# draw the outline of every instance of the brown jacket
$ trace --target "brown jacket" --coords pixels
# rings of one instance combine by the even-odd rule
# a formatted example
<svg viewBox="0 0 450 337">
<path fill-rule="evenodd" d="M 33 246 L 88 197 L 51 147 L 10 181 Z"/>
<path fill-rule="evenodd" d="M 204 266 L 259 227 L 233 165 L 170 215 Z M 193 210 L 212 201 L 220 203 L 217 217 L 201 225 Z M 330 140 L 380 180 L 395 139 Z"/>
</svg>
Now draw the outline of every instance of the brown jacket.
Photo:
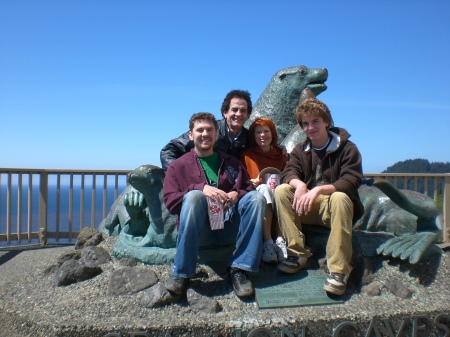
<svg viewBox="0 0 450 337">
<path fill-rule="evenodd" d="M 364 212 L 364 207 L 360 200 L 358 192 L 363 175 L 362 170 L 362 158 L 360 153 L 356 146 L 353 142 L 349 141 L 350 135 L 345 129 L 336 127 L 329 130 L 332 139 L 322 163 L 322 172 L 324 184 L 330 184 L 334 185 L 337 191 L 345 193 L 349 196 L 354 205 L 354 211 L 353 220 L 354 222 L 360 218 Z M 304 142 L 297 144 L 290 154 L 290 158 L 285 169 L 282 173 L 281 179 L 283 183 L 288 183 L 293 179 L 299 179 L 307 185 L 308 189 L 312 189 L 315 186 L 311 186 L 313 181 L 312 176 L 312 151 L 310 142 L 308 139 Z"/>
</svg>

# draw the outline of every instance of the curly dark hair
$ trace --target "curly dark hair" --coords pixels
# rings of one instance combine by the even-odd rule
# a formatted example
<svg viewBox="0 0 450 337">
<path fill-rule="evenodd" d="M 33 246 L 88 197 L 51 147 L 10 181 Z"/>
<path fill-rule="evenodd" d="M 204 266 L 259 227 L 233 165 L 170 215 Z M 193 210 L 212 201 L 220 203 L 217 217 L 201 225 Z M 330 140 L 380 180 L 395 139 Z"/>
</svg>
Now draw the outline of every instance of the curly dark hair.
<svg viewBox="0 0 450 337">
<path fill-rule="evenodd" d="M 216 119 L 214 115 L 208 112 L 197 112 L 199 113 L 194 113 L 191 117 L 189 121 L 189 130 L 192 131 L 194 127 L 195 122 L 200 121 L 210 121 L 214 124 L 216 131 L 218 128 L 218 124 Z"/>
<path fill-rule="evenodd" d="M 328 123 L 328 127 L 332 126 L 333 122 L 330 111 L 327 105 L 322 101 L 315 98 L 309 98 L 304 100 L 297 106 L 295 114 L 298 123 L 303 129 L 302 118 L 311 116 L 316 117 L 321 117 L 325 123 Z"/>
<path fill-rule="evenodd" d="M 221 108 L 222 117 L 229 110 L 231 101 L 233 98 L 237 98 L 244 99 L 247 103 L 247 109 L 248 115 L 250 115 L 252 111 L 252 105 L 251 96 L 249 92 L 245 90 L 233 90 L 228 93 L 224 99 Z"/>
<path fill-rule="evenodd" d="M 269 118 L 267 117 L 261 117 L 254 120 L 254 121 L 249 128 L 248 136 L 248 140 L 251 147 L 256 146 L 258 146 L 255 139 L 255 130 L 258 125 L 261 126 L 266 126 L 270 129 L 272 137 L 271 145 L 273 146 L 277 145 L 278 140 L 278 136 L 274 122 Z"/>
</svg>

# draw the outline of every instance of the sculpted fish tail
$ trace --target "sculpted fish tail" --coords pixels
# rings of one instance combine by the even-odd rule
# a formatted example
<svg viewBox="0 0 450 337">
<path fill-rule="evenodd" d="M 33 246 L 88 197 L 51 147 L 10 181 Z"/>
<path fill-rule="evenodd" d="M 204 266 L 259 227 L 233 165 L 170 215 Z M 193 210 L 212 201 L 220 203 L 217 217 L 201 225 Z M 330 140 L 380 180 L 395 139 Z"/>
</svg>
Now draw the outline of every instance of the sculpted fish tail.
<svg viewBox="0 0 450 337">
<path fill-rule="evenodd" d="M 439 215 L 439 211 L 434 203 L 428 202 L 414 198 L 409 198 L 405 193 L 401 191 L 388 181 L 382 179 L 378 179 L 374 181 L 374 185 L 390 198 L 393 202 L 403 209 L 415 215 L 420 218 L 429 220 L 436 219 Z"/>
</svg>

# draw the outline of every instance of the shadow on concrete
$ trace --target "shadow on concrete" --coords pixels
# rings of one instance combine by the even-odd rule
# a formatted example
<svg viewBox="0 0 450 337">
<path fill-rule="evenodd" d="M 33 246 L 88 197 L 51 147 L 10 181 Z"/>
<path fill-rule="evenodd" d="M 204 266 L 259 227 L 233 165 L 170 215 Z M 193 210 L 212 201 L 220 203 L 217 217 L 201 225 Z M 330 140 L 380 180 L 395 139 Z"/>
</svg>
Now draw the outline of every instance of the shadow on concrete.
<svg viewBox="0 0 450 337">
<path fill-rule="evenodd" d="M 9 261 L 24 251 L 37 250 L 56 248 L 73 246 L 73 244 L 51 244 L 47 245 L 34 245 L 18 246 L 4 247 L 0 248 L 0 265 Z"/>
</svg>

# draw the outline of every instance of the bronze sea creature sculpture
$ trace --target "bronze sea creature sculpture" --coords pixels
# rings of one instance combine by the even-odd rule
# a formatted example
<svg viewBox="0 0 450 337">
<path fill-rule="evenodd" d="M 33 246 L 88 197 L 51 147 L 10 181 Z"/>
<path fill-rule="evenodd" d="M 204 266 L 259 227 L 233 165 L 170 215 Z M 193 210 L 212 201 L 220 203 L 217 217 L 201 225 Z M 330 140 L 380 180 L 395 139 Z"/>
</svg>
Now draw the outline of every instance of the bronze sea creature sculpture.
<svg viewBox="0 0 450 337">
<path fill-rule="evenodd" d="M 171 263 L 175 254 L 177 233 L 175 217 L 168 212 L 162 200 L 162 188 L 165 174 L 163 169 L 154 165 L 142 165 L 128 175 L 128 185 L 115 201 L 108 215 L 99 225 L 99 229 L 111 235 L 118 235 L 118 240 L 112 250 L 117 257 L 126 257 L 150 264 Z M 377 180 L 371 185 L 362 185 L 358 191 L 365 208 L 365 214 L 354 224 L 353 231 L 389 234 L 387 239 L 377 249 L 377 253 L 406 260 L 412 264 L 417 263 L 424 255 L 429 247 L 442 237 L 442 218 L 433 200 L 424 194 L 408 190 L 400 190 L 386 180 Z M 247 128 L 256 117 L 270 117 L 277 126 L 280 144 L 285 146 L 288 152 L 299 142 L 304 140 L 306 136 L 298 125 L 295 118 L 295 109 L 301 100 L 318 95 L 327 89 L 325 83 L 329 72 L 324 68 L 308 68 L 304 66 L 287 67 L 275 73 L 254 106 L 250 119 L 246 123 Z"/>
</svg>

